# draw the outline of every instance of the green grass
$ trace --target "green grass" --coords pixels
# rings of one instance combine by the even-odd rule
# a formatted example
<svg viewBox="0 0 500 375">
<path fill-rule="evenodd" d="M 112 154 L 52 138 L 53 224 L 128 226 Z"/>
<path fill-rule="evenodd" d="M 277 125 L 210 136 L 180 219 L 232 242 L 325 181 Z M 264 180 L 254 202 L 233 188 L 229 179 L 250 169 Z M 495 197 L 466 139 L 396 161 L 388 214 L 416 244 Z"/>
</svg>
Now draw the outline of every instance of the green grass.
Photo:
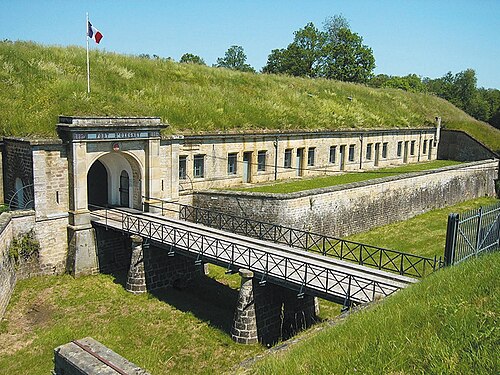
<svg viewBox="0 0 500 375">
<path fill-rule="evenodd" d="M 357 242 L 364 243 L 376 246 L 428 257 L 443 256 L 444 252 L 446 234 L 447 218 L 450 213 L 461 213 L 469 210 L 497 203 L 498 199 L 491 197 L 484 197 L 464 202 L 453 206 L 433 210 L 428 212 L 414 217 L 408 220 L 394 223 L 375 228 L 369 231 L 349 236 L 346 239 Z"/>
<path fill-rule="evenodd" d="M 500 252 L 496 252 L 435 273 L 425 279 L 370 308 L 350 316 L 345 321 L 307 338 L 283 352 L 266 358 L 247 372 L 254 374 L 405 374 L 499 374 L 500 368 Z"/>
<path fill-rule="evenodd" d="M 91 336 L 121 355 L 154 374 L 202 374 L 225 373 L 246 358 L 261 353 L 266 349 L 259 345 L 240 345 L 233 342 L 229 334 L 240 283 L 239 275 L 226 275 L 223 268 L 210 265 L 210 275 L 180 291 L 172 288 L 150 294 L 135 296 L 125 291 L 122 285 L 109 275 L 100 275 L 75 279 L 69 276 L 38 277 L 18 282 L 5 316 L 0 325 L 0 373 L 36 375 L 49 373 L 53 367 L 53 349 L 72 340 Z M 322 300 L 322 318 L 332 318 L 338 314 L 340 307 Z"/>
<path fill-rule="evenodd" d="M 460 164 L 460 162 L 445 160 L 435 160 L 435 161 L 403 165 L 403 166 L 383 168 L 372 171 L 347 173 L 338 174 L 326 177 L 318 177 L 307 179 L 302 179 L 262 185 L 250 188 L 245 188 L 231 189 L 241 191 L 271 193 L 282 193 L 282 194 L 327 187 L 370 180 L 378 178 L 397 175 L 412 172 L 417 172 Z"/>
<path fill-rule="evenodd" d="M 444 100 L 431 95 L 410 93 L 394 89 L 374 89 L 362 85 L 318 79 L 295 78 L 283 76 L 246 73 L 163 60 L 149 59 L 106 52 L 101 50 L 90 50 L 92 95 L 86 93 L 86 61 L 84 48 L 44 46 L 29 42 L 5 42 L 0 42 L 0 135 L 28 136 L 33 135 L 56 136 L 55 125 L 59 114 L 82 116 L 159 116 L 172 127 L 166 133 L 196 132 L 243 131 L 333 130 L 383 128 L 412 128 L 433 125 L 435 116 L 441 116 L 445 127 L 464 129 L 495 150 L 500 150 L 500 131 L 474 119 Z"/>
<path fill-rule="evenodd" d="M 0 328 L 0 372 L 14 374 L 48 374 L 53 367 L 53 349 L 74 339 L 91 336 L 138 365 L 147 369 L 153 374 L 208 374 L 224 372 L 246 357 L 262 352 L 264 348 L 258 345 L 244 346 L 234 343 L 226 331 L 233 315 L 237 292 L 220 285 L 214 289 L 210 280 L 184 291 L 169 289 L 164 294 L 156 295 L 151 294 L 135 296 L 127 292 L 109 276 L 100 275 L 75 279 L 69 276 L 40 277 L 18 282 L 3 324 Z"/>
</svg>

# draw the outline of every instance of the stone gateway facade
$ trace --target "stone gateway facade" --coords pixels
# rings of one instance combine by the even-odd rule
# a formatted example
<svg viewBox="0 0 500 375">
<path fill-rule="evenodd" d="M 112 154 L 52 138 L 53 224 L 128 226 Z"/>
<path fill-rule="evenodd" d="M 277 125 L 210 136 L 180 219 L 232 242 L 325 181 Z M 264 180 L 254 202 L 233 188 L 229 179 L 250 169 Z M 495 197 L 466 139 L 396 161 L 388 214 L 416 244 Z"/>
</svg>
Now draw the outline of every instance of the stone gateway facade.
<svg viewBox="0 0 500 375">
<path fill-rule="evenodd" d="M 278 133 L 187 135 L 162 136 L 162 130 L 168 127 L 157 118 L 114 117 L 78 117 L 60 116 L 57 128 L 59 137 L 55 139 L 25 139 L 5 137 L 2 146 L 2 171 L 4 200 L 14 209 L 34 209 L 34 230 L 41 247 L 40 264 L 45 273 L 62 273 L 69 270 L 74 276 L 96 272 L 99 267 L 95 230 L 90 223 L 90 212 L 94 207 L 115 206 L 140 210 L 159 211 L 148 204 L 154 199 L 191 204 L 197 192 L 286 179 L 327 175 L 349 171 L 359 171 L 436 159 L 440 142 L 440 126 L 419 129 Z"/>
</svg>

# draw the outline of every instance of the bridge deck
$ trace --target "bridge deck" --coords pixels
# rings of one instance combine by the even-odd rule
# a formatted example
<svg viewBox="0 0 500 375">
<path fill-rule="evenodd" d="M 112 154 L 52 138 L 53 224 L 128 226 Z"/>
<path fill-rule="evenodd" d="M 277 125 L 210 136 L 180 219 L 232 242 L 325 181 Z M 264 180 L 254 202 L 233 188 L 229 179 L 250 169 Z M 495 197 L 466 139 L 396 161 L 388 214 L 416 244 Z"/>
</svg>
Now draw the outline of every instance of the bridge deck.
<svg viewBox="0 0 500 375">
<path fill-rule="evenodd" d="M 179 252 L 195 258 L 199 261 L 205 261 L 221 265 L 230 269 L 246 268 L 251 270 L 264 282 L 268 280 L 298 290 L 299 294 L 305 293 L 342 303 L 365 303 L 377 298 L 386 296 L 415 282 L 415 279 L 351 263 L 286 246 L 219 230 L 188 222 L 169 218 L 156 214 L 147 213 L 129 209 L 93 210 L 91 219 L 95 224 L 105 226 L 132 234 L 137 234 L 167 249 L 172 253 Z"/>
</svg>

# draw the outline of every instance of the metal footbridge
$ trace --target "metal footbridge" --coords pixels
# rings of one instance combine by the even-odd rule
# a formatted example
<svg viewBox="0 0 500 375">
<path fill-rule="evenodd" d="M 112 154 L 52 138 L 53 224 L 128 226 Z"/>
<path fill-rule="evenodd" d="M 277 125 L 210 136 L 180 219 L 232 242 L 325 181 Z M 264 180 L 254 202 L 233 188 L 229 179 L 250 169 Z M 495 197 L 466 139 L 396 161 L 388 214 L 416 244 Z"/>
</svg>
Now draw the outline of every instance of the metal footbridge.
<svg viewBox="0 0 500 375">
<path fill-rule="evenodd" d="M 194 258 L 198 264 L 205 262 L 216 264 L 233 271 L 243 268 L 253 271 L 262 286 L 268 281 L 297 291 L 299 297 L 308 294 L 346 305 L 366 303 L 389 295 L 417 281 L 416 279 L 306 251 L 281 244 L 232 233 L 195 223 L 170 218 L 157 214 L 130 209 L 96 209 L 91 212 L 91 219 L 94 224 L 126 233 L 138 235 L 166 251 L 172 256 L 178 253 Z"/>
</svg>

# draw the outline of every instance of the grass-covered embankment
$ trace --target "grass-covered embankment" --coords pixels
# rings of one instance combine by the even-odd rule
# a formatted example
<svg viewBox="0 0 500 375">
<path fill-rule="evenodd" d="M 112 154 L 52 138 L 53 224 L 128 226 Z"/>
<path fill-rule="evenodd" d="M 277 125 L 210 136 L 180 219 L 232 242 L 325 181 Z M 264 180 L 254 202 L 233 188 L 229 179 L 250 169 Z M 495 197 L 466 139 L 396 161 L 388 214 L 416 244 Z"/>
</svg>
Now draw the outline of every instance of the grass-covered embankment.
<svg viewBox="0 0 500 375">
<path fill-rule="evenodd" d="M 210 267 L 210 277 L 183 290 L 169 289 L 165 292 L 138 296 L 131 295 L 112 276 L 102 275 L 75 279 L 69 276 L 40 277 L 18 282 L 4 319 L 0 324 L 0 373 L 37 375 L 49 373 L 52 367 L 53 349 L 74 339 L 91 336 L 130 360 L 156 374 L 231 373 L 235 365 L 244 359 L 263 352 L 263 347 L 237 345 L 230 340 L 229 331 L 234 311 L 240 279 L 238 275 L 227 275 L 221 267 Z M 476 330 L 476 320 L 493 312 L 498 326 L 499 271 L 500 265 L 498 261 L 484 264 L 487 274 L 479 276 L 487 280 L 488 285 L 478 287 L 478 295 L 471 299 L 461 295 L 450 299 L 451 293 L 457 293 L 463 288 L 459 281 L 453 290 L 448 290 L 458 277 L 446 281 L 448 270 L 426 279 L 418 293 L 406 291 L 394 308 L 363 317 L 353 332 L 366 346 L 375 348 L 374 355 L 380 363 L 380 356 L 387 354 L 387 371 L 379 371 L 380 367 L 368 368 L 364 362 L 359 368 L 361 373 L 391 373 L 390 363 L 400 363 L 399 350 L 409 351 L 408 357 L 421 364 L 428 358 L 439 362 L 446 353 L 457 354 L 444 347 L 442 353 L 432 353 L 448 338 L 456 340 L 448 331 L 464 327 L 456 326 L 457 311 L 469 306 L 462 301 L 471 301 L 478 316 L 470 324 L 473 329 L 459 332 L 466 348 L 469 344 L 473 349 L 477 339 L 484 337 L 487 348 L 479 353 L 489 355 L 490 320 L 485 321 L 482 329 Z M 493 198 L 483 198 L 426 214 L 406 222 L 394 223 L 390 231 L 382 227 L 366 233 L 364 242 L 382 246 L 393 236 L 399 236 L 401 243 L 417 238 L 421 239 L 406 250 L 422 251 L 444 241 L 447 213 L 454 211 L 462 211 L 493 203 Z M 345 363 L 354 363 L 359 354 L 367 354 L 357 341 L 349 342 L 350 333 L 343 332 L 339 355 L 348 356 Z M 334 336 L 333 341 L 315 349 L 318 353 L 317 360 L 303 357 L 304 365 L 338 355 Z M 321 300 L 321 317 L 331 319 L 339 313 L 339 306 Z M 466 289 L 480 283 L 476 270 L 466 275 Z M 435 327 L 436 316 L 427 321 L 425 313 L 435 304 L 441 322 Z M 415 320 L 402 320 L 407 326 L 403 332 L 401 319 L 411 319 L 400 315 L 412 313 L 418 311 Z M 328 374 L 329 362 L 315 364 Z M 403 373 L 429 372 L 408 367 Z M 395 337 L 391 342 L 386 329 L 394 329 Z M 436 342 L 428 344 L 418 341 L 429 337 Z M 329 373 L 353 372 L 351 367 Z M 282 364 L 269 370 L 280 374 Z M 380 341 L 383 345 L 379 352 L 375 344 Z M 400 336 L 406 333 L 410 343 Z M 491 298 L 496 298 L 496 306 L 491 304 Z M 403 305 L 414 306 L 402 311 Z M 457 357 L 453 355 L 450 360 L 453 364 Z M 291 374 L 296 370 L 292 361 Z M 444 336 L 433 337 L 442 331 Z M 437 300 L 443 294 L 447 299 Z M 385 302 L 376 310 L 384 308 Z M 459 367 L 456 373 L 465 368 Z M 370 326 L 376 327 L 362 331 Z M 315 373 L 316 367 L 309 372 Z M 471 370 L 463 373 L 475 373 Z"/>
<path fill-rule="evenodd" d="M 106 345 L 121 355 L 154 374 L 186 374 L 223 373 L 248 356 L 262 352 L 264 348 L 259 345 L 245 346 L 234 343 L 228 334 L 236 303 L 237 291 L 207 278 L 203 283 L 193 285 L 182 291 L 171 289 L 159 294 L 131 295 L 112 276 L 104 275 L 76 278 L 66 275 L 62 276 L 39 277 L 18 282 L 5 317 L 0 326 L 0 373 L 25 375 L 49 374 L 53 366 L 53 351 L 55 347 L 83 337 L 90 336 Z"/>
<path fill-rule="evenodd" d="M 500 374 L 500 252 L 496 252 L 435 273 L 421 281 L 374 306 L 351 316 L 345 321 L 298 343 L 285 352 L 267 358 L 253 367 L 249 372 L 259 374 L 406 374 Z"/>
<path fill-rule="evenodd" d="M 233 190 L 237 190 L 251 192 L 276 193 L 284 194 L 339 185 L 370 180 L 384 177 L 400 175 L 406 173 L 417 172 L 460 164 L 460 162 L 448 160 L 434 160 L 436 161 L 425 162 L 414 164 L 410 164 L 394 167 L 381 168 L 376 170 L 363 172 L 351 172 L 333 175 L 325 177 L 317 177 L 306 179 L 299 179 L 290 181 L 286 181 L 269 184 L 264 184 L 249 188 L 241 187 Z"/>
<path fill-rule="evenodd" d="M 407 220 L 374 228 L 367 232 L 352 235 L 346 238 L 352 241 L 369 244 L 384 248 L 391 249 L 427 257 L 444 256 L 444 250 L 446 238 L 446 230 L 448 215 L 451 213 L 461 213 L 484 206 L 492 205 L 500 201 L 493 197 L 483 197 L 440 209 L 436 209 L 416 216 Z"/>
<path fill-rule="evenodd" d="M 87 95 L 85 48 L 79 47 L 67 47 L 43 46 L 29 42 L 0 42 L 0 135 L 39 135 L 56 136 L 57 115 L 158 116 L 171 125 L 171 132 L 266 131 L 391 128 L 433 126 L 435 116 L 441 116 L 447 128 L 463 128 L 494 149 L 500 151 L 500 131 L 474 119 L 446 101 L 431 95 L 411 93 L 393 89 L 374 89 L 362 85 L 319 79 L 309 79 L 240 72 L 189 64 L 181 64 L 163 59 L 149 59 L 91 50 L 91 94 Z"/>
</svg>

